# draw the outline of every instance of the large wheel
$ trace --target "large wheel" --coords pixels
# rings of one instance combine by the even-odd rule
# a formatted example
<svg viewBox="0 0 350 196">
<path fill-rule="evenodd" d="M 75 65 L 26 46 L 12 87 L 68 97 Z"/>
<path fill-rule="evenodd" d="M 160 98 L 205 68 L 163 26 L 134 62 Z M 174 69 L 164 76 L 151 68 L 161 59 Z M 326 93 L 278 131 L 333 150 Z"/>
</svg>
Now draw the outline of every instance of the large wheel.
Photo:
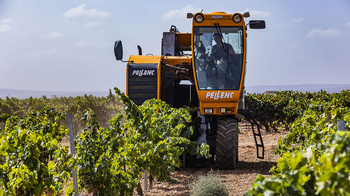
<svg viewBox="0 0 350 196">
<path fill-rule="evenodd" d="M 238 124 L 237 120 L 232 117 L 228 117 L 226 116 L 224 117 L 218 117 L 217 125 L 216 146 L 216 157 L 215 164 L 216 168 L 220 169 L 229 170 L 235 169 L 238 161 Z"/>
</svg>

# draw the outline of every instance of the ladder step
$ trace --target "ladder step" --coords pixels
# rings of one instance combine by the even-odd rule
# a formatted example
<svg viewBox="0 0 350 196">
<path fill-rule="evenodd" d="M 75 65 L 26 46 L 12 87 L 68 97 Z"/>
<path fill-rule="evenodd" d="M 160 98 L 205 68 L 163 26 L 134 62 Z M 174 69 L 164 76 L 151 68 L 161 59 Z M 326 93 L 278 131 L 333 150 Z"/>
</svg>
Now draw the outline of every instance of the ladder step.
<svg viewBox="0 0 350 196">
<path fill-rule="evenodd" d="M 261 134 L 259 125 L 254 118 L 252 114 L 249 110 L 242 109 L 238 109 L 238 113 L 243 115 L 251 124 L 252 132 L 253 130 L 254 139 L 256 146 L 257 154 L 257 158 L 264 159 L 264 146 Z M 259 147 L 263 148 L 262 149 L 262 156 L 259 155 Z M 257 136 L 259 136 L 259 139 L 261 144 L 258 144 L 256 137 Z M 255 132 L 254 125 L 256 125 L 257 131 L 257 133 Z"/>
</svg>

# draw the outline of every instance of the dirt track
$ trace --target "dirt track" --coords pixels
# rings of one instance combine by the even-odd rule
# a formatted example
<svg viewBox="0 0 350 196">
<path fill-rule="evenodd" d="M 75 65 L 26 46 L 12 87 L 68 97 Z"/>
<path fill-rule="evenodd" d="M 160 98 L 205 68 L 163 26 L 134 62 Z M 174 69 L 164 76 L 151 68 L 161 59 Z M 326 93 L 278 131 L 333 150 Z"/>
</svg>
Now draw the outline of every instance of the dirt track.
<svg viewBox="0 0 350 196">
<path fill-rule="evenodd" d="M 255 179 L 258 174 L 261 175 L 270 176 L 269 171 L 272 166 L 276 165 L 279 155 L 273 155 L 273 151 L 279 138 L 285 136 L 288 132 L 283 131 L 276 133 L 265 134 L 265 130 L 262 130 L 262 135 L 265 148 L 265 159 L 260 159 L 256 158 L 256 149 L 253 136 L 251 129 L 247 129 L 244 125 L 240 127 L 239 142 L 239 162 L 236 170 L 216 170 L 213 165 L 206 168 L 190 168 L 180 169 L 177 171 L 171 173 L 171 178 L 177 180 L 177 184 L 173 184 L 165 182 L 155 182 L 152 189 L 145 190 L 143 186 L 143 178 L 142 181 L 142 187 L 144 191 L 144 195 L 151 196 L 168 196 L 172 195 L 181 196 L 188 196 L 190 193 L 189 183 L 193 182 L 195 176 L 199 175 L 203 175 L 212 170 L 220 175 L 222 180 L 226 185 L 232 196 L 241 195 L 250 188 Z M 135 190 L 134 195 L 137 195 Z"/>
</svg>

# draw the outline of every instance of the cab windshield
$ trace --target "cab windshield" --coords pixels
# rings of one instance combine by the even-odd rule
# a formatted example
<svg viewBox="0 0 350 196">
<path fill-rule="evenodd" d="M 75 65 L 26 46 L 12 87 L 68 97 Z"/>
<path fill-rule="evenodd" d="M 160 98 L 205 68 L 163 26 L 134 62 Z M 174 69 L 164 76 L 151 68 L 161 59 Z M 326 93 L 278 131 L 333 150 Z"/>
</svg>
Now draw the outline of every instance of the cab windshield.
<svg viewBox="0 0 350 196">
<path fill-rule="evenodd" d="M 199 90 L 237 90 L 239 89 L 242 72 L 243 58 L 243 32 L 242 27 L 221 27 L 218 26 L 214 27 L 194 27 L 194 61 L 198 86 Z"/>
</svg>

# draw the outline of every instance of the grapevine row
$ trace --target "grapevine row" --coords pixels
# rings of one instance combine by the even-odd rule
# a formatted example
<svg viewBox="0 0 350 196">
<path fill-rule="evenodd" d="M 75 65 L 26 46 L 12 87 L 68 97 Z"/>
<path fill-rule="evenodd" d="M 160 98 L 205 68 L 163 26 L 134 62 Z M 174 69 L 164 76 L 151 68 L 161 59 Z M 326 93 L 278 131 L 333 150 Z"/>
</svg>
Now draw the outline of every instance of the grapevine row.
<svg viewBox="0 0 350 196">
<path fill-rule="evenodd" d="M 290 132 L 283 138 L 279 139 L 275 152 L 283 156 L 277 161 L 277 166 L 271 169 L 273 176 L 267 180 L 264 176 L 258 176 L 251 188 L 245 195 L 350 195 L 350 114 L 349 101 L 350 95 L 349 90 L 340 93 L 328 94 L 323 92 L 316 93 L 304 100 L 296 99 L 290 99 L 289 104 L 284 108 L 286 112 L 300 115 L 295 115 L 294 120 L 290 125 Z M 341 120 L 345 121 L 345 131 L 338 131 L 337 122 Z"/>
<path fill-rule="evenodd" d="M 77 168 L 79 188 L 87 190 L 95 195 L 131 195 L 136 187 L 141 188 L 140 183 L 141 175 L 145 170 L 149 170 L 150 182 L 155 178 L 162 180 L 171 180 L 168 173 L 181 166 L 180 154 L 187 153 L 194 154 L 200 151 L 206 157 L 209 153 L 209 146 L 203 144 L 199 146 L 197 142 L 193 142 L 189 139 L 193 133 L 191 116 L 187 110 L 182 108 L 176 109 L 159 100 L 149 100 L 140 106 L 136 105 L 116 88 L 116 92 L 120 97 L 124 107 L 124 112 L 110 119 L 107 126 L 100 126 L 94 112 L 90 108 L 83 111 L 83 121 L 87 127 L 75 138 L 76 152 L 74 156 L 68 155 L 68 148 L 60 145 L 63 136 L 67 134 L 67 130 L 64 126 L 60 126 L 60 122 L 64 117 L 59 113 L 48 107 L 44 107 L 40 112 L 32 112 L 25 118 L 16 117 L 5 114 L 1 115 L 0 122 L 5 124 L 5 129 L 0 129 L 0 195 L 59 195 L 70 176 L 72 169 Z M 65 191 L 67 195 L 74 195 L 74 190 L 71 183 Z"/>
<path fill-rule="evenodd" d="M 277 131 L 279 125 L 283 125 L 287 130 L 291 124 L 299 117 L 303 115 L 304 111 L 309 107 L 309 104 L 313 101 L 330 102 L 335 99 L 339 105 L 343 107 L 350 107 L 350 90 L 344 90 L 338 93 L 328 93 L 322 90 L 315 93 L 306 92 L 286 91 L 277 92 L 274 94 L 247 94 L 245 98 L 245 103 L 246 109 L 251 110 L 259 124 L 265 127 L 268 132 L 272 129 Z"/>
<path fill-rule="evenodd" d="M 74 97 L 61 97 L 57 98 L 49 99 L 44 96 L 40 98 L 35 98 L 31 97 L 26 99 L 19 99 L 14 97 L 3 99 L 0 98 L 0 114 L 7 114 L 13 116 L 17 116 L 23 118 L 31 112 L 38 112 L 46 106 L 51 108 L 65 116 L 69 113 L 73 113 L 73 123 L 76 130 L 81 130 L 86 126 L 80 119 L 82 115 L 83 111 L 89 108 L 96 114 L 97 120 L 101 126 L 107 126 L 109 119 L 118 114 L 122 112 L 122 104 L 116 96 L 112 94 L 110 89 L 109 95 L 105 97 L 96 97 L 91 95 L 87 95 Z M 65 119 L 62 119 L 61 124 L 67 126 L 69 122 Z M 4 124 L 0 124 L 0 128 L 4 128 Z"/>
</svg>

